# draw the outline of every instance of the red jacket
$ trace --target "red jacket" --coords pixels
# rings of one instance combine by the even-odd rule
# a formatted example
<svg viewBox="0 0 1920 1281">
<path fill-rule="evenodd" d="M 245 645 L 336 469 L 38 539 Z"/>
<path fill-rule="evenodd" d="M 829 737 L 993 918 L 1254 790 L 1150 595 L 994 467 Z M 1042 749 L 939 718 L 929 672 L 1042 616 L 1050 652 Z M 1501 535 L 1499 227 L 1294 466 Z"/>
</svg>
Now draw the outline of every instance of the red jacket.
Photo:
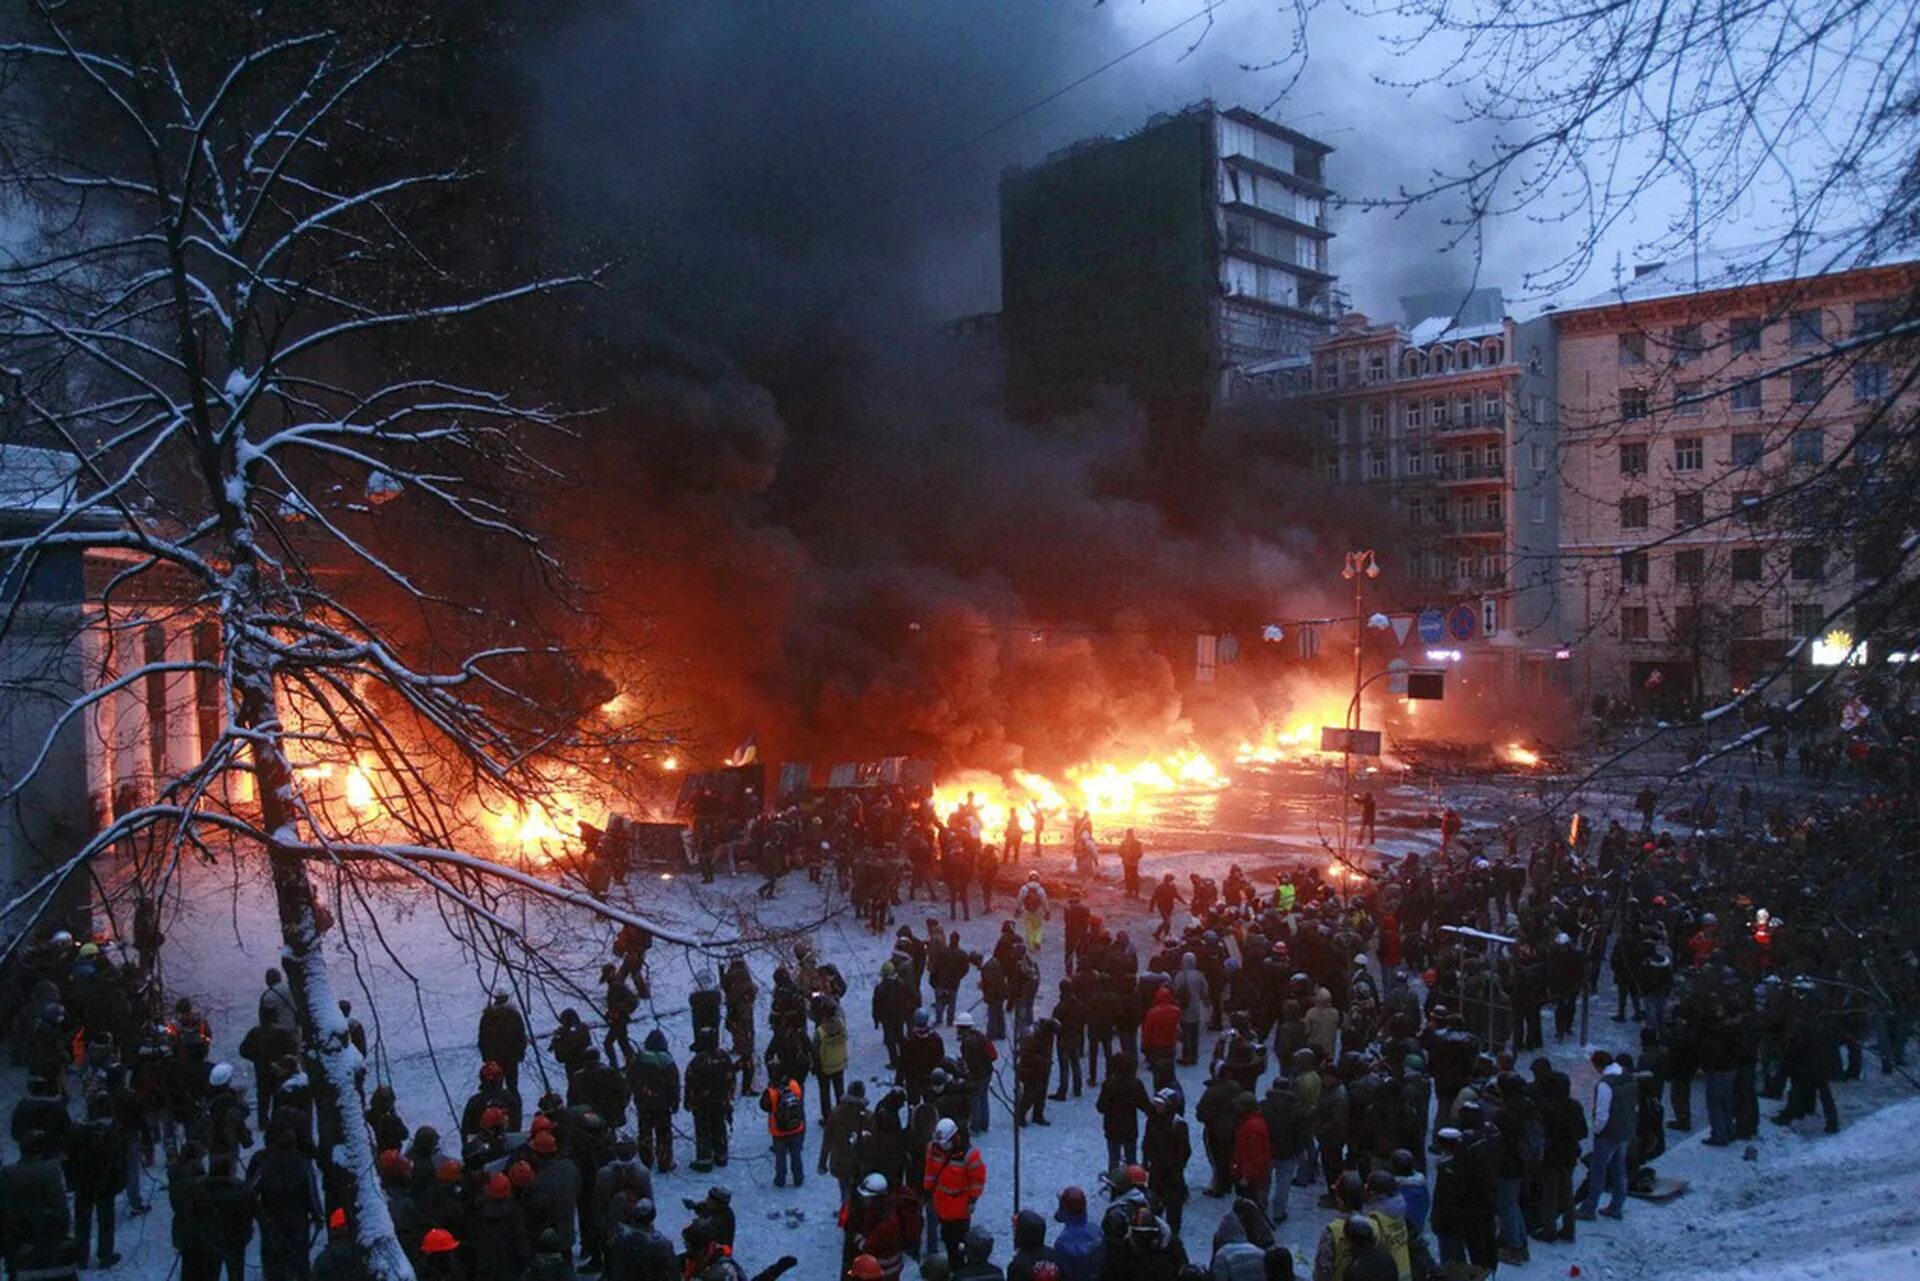
<svg viewBox="0 0 1920 1281">
<path fill-rule="evenodd" d="M 983 1194 L 986 1178 L 984 1161 L 977 1148 L 969 1146 L 964 1155 L 957 1155 L 930 1143 L 927 1150 L 922 1187 L 929 1195 L 935 1215 L 940 1222 L 964 1220 L 971 1215 L 974 1202 Z"/>
<path fill-rule="evenodd" d="M 1242 1118 L 1236 1130 L 1232 1150 L 1231 1171 L 1236 1180 L 1248 1183 L 1259 1183 L 1267 1178 L 1271 1168 L 1272 1152 L 1267 1125 L 1261 1113 L 1256 1110 Z"/>
<path fill-rule="evenodd" d="M 1154 1003 L 1143 1018 L 1141 1026 L 1141 1044 L 1144 1051 L 1171 1051 L 1179 1044 L 1181 1013 L 1169 988 L 1163 985 L 1156 993 Z"/>
</svg>

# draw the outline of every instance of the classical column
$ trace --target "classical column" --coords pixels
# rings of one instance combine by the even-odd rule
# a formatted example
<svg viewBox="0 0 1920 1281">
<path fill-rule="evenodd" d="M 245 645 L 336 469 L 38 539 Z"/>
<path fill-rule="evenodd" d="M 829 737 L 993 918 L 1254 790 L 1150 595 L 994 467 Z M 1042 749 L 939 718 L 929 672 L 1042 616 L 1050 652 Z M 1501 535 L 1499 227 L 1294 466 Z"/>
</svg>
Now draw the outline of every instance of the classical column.
<svg viewBox="0 0 1920 1281">
<path fill-rule="evenodd" d="M 109 696 L 92 703 L 82 721 L 81 730 L 84 741 L 87 785 L 94 830 L 99 831 L 112 819 L 115 770 L 113 739 L 115 697 Z M 101 615 L 96 611 L 88 611 L 79 639 L 80 667 L 79 689 L 91 692 L 110 680 L 107 665 L 107 642 Z"/>
<path fill-rule="evenodd" d="M 163 764 L 168 781 L 182 776 L 202 762 L 202 752 L 195 671 L 168 671 L 162 674 L 164 717 L 162 724 Z M 169 631 L 164 644 L 165 660 L 170 663 L 190 663 L 194 659 L 193 626 L 188 622 Z"/>
<path fill-rule="evenodd" d="M 150 677 L 135 681 L 106 700 L 111 703 L 111 739 L 116 811 L 149 803 L 154 798 L 153 757 L 147 687 Z M 123 617 L 114 623 L 110 615 L 105 637 L 108 648 L 107 680 L 116 680 L 145 665 L 145 620 Z"/>
</svg>

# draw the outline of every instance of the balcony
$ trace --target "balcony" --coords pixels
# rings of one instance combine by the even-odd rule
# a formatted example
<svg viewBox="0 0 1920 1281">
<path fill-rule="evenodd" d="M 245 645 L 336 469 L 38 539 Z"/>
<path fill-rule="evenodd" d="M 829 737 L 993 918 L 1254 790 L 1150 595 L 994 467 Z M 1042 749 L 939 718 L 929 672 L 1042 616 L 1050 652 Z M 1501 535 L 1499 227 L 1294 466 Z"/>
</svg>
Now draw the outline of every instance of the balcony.
<svg viewBox="0 0 1920 1281">
<path fill-rule="evenodd" d="M 1471 517 L 1458 519 L 1454 523 L 1455 532 L 1466 535 L 1505 534 L 1506 524 L 1504 515 L 1494 516 L 1476 515 Z"/>
<path fill-rule="evenodd" d="M 1491 414 L 1483 413 L 1476 416 L 1452 416 L 1436 425 L 1436 431 L 1448 434 L 1463 434 L 1474 433 L 1497 434 L 1504 432 L 1505 418 L 1504 410 L 1497 410 Z"/>
<path fill-rule="evenodd" d="M 1444 484 L 1455 484 L 1505 482 L 1504 466 L 1477 462 L 1463 465 L 1453 462 L 1449 462 L 1434 470 L 1433 477 L 1437 482 Z"/>
</svg>

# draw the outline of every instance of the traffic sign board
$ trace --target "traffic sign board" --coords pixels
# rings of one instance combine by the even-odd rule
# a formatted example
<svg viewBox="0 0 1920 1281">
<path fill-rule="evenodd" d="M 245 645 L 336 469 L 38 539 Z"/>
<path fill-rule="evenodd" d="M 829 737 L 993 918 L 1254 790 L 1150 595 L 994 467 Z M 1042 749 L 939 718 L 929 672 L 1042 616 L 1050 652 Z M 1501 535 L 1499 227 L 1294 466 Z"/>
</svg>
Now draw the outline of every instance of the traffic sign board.
<svg viewBox="0 0 1920 1281">
<path fill-rule="evenodd" d="M 1440 611 L 1434 608 L 1429 608 L 1422 611 L 1418 620 L 1419 634 L 1423 642 L 1435 645 L 1445 638 L 1445 621 Z"/>
<path fill-rule="evenodd" d="M 1447 617 L 1447 631 L 1455 641 L 1465 641 L 1471 639 L 1475 632 L 1476 620 L 1473 608 L 1465 603 L 1455 607 Z"/>
</svg>

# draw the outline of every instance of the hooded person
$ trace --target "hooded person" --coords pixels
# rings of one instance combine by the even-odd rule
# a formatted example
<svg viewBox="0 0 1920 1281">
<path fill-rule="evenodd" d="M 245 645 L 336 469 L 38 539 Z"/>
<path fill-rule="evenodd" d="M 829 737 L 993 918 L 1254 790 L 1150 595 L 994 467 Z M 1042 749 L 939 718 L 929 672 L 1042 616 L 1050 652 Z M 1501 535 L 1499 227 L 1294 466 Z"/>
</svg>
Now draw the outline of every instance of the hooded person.
<svg viewBox="0 0 1920 1281">
<path fill-rule="evenodd" d="M 627 1081 L 637 1116 L 636 1150 L 643 1164 L 666 1174 L 673 1169 L 673 1118 L 680 1106 L 681 1078 L 663 1029 L 655 1027 L 647 1033 L 641 1050 L 630 1058 L 627 1067 Z"/>
<path fill-rule="evenodd" d="M 1266 1252 L 1276 1243 L 1274 1232 L 1261 1207 L 1239 1196 L 1222 1216 L 1213 1235 L 1210 1271 L 1214 1281 L 1264 1281 Z"/>
<path fill-rule="evenodd" d="M 1023 1209 L 1016 1214 L 1013 1223 L 1013 1255 L 1007 1267 L 1007 1281 L 1058 1281 L 1063 1272 L 1061 1256 L 1046 1241 L 1046 1223 L 1038 1212 Z"/>
<path fill-rule="evenodd" d="M 1206 975 L 1199 967 L 1199 959 L 1196 953 L 1189 951 L 1182 954 L 1179 971 L 1174 975 L 1171 986 L 1174 1002 L 1179 1008 L 1180 1064 L 1189 1066 L 1197 1064 L 1201 1026 L 1211 1007 L 1212 988 Z"/>
<path fill-rule="evenodd" d="M 1053 1242 L 1053 1250 L 1060 1265 L 1061 1281 L 1098 1281 L 1103 1269 L 1104 1245 L 1101 1235 L 1089 1222 L 1086 1193 L 1081 1187 L 1070 1185 L 1060 1192 L 1053 1221 L 1062 1225 Z"/>
</svg>

